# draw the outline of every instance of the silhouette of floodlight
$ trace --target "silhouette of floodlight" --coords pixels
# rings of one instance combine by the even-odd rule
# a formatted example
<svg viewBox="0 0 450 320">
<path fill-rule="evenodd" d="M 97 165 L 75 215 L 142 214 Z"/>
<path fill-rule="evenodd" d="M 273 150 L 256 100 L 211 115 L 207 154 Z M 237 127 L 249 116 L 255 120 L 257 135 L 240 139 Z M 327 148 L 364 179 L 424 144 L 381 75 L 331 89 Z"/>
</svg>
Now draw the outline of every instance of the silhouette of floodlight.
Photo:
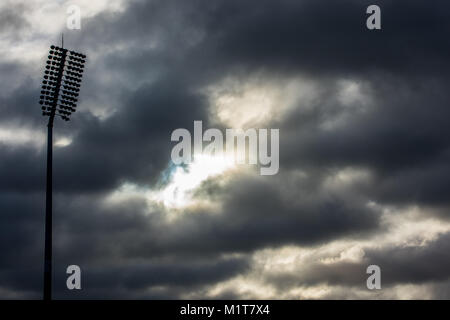
<svg viewBox="0 0 450 320">
<path fill-rule="evenodd" d="M 48 116 L 47 165 L 46 200 L 45 236 L 44 286 L 43 300 L 51 300 L 52 284 L 52 170 L 53 126 L 55 115 L 65 121 L 69 121 L 72 113 L 76 111 L 77 98 L 79 94 L 86 59 L 86 55 L 55 46 L 51 45 L 45 68 L 39 102 L 43 116 Z"/>
</svg>

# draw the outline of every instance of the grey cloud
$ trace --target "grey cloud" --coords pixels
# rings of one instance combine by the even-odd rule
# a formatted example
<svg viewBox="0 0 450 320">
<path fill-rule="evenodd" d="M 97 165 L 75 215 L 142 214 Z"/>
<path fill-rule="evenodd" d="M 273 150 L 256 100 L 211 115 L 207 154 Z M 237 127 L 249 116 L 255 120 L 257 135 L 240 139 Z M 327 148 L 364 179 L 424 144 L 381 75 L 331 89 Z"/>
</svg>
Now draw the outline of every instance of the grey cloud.
<svg viewBox="0 0 450 320">
<path fill-rule="evenodd" d="M 24 16 L 24 12 L 28 11 L 26 6 L 22 4 L 18 4 L 11 5 L 11 4 L 7 7 L 2 9 L 0 13 L 0 33 L 4 34 L 9 35 L 13 33 L 17 36 L 19 36 L 21 32 L 31 27 L 30 23 L 26 20 Z"/>
</svg>

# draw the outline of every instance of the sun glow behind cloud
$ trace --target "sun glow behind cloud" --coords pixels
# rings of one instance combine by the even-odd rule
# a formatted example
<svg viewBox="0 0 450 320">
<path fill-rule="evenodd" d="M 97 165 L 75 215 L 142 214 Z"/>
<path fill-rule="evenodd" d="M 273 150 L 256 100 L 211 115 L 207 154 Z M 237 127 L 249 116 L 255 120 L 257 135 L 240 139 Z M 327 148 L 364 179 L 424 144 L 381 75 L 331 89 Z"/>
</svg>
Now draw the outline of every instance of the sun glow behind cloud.
<svg viewBox="0 0 450 320">
<path fill-rule="evenodd" d="M 236 167 L 234 159 L 225 155 L 215 156 L 202 154 L 193 156 L 193 161 L 185 167 L 179 166 L 167 169 L 170 170 L 168 182 L 159 189 L 149 189 L 130 183 L 125 183 L 117 190 L 112 193 L 107 199 L 108 202 L 115 203 L 136 197 L 143 197 L 151 202 L 160 204 L 169 209 L 180 209 L 196 203 L 194 196 L 195 191 L 203 182 L 209 178 L 218 176 Z"/>
<path fill-rule="evenodd" d="M 158 201 L 162 202 L 166 207 L 173 208 L 177 208 L 186 206 L 192 203 L 193 199 L 193 193 L 201 184 L 204 181 L 211 177 L 219 175 L 234 167 L 235 165 L 233 158 L 224 155 L 216 156 L 201 154 L 196 154 L 193 161 L 185 168 L 177 165 L 171 175 L 170 182 L 162 189 L 154 193 L 153 198 Z"/>
</svg>

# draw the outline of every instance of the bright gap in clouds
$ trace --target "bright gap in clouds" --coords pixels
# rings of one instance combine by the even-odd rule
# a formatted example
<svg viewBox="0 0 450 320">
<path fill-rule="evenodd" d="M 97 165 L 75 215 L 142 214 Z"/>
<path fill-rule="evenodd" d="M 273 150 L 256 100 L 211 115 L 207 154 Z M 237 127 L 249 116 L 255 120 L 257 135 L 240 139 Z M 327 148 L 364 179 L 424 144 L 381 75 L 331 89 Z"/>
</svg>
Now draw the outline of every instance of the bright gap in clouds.
<svg viewBox="0 0 450 320">
<path fill-rule="evenodd" d="M 233 158 L 224 155 L 216 156 L 202 154 L 194 155 L 193 161 L 185 168 L 178 166 L 172 171 L 169 182 L 164 188 L 154 193 L 152 197 L 155 200 L 163 203 L 166 207 L 173 208 L 178 208 L 186 206 L 192 203 L 192 195 L 195 189 L 199 187 L 201 183 L 211 177 L 219 175 L 234 167 L 235 163 Z"/>
<path fill-rule="evenodd" d="M 202 154 L 193 156 L 193 161 L 185 167 L 178 166 L 166 169 L 170 171 L 168 181 L 162 188 L 157 190 L 153 189 L 147 189 L 131 183 L 125 183 L 108 197 L 108 202 L 117 202 L 124 201 L 133 197 L 143 197 L 155 202 L 159 203 L 170 209 L 179 209 L 194 204 L 193 194 L 197 188 L 201 185 L 201 183 L 209 178 L 225 173 L 226 171 L 235 167 L 235 163 L 233 158 L 224 155 L 216 156 Z"/>
</svg>

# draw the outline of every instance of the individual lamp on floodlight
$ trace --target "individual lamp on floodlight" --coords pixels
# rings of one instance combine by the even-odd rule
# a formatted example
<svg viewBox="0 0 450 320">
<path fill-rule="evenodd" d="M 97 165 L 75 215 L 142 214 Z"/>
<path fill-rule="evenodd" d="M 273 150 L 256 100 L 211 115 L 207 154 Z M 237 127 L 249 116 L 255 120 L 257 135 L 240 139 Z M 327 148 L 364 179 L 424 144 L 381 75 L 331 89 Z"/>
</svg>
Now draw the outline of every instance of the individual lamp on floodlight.
<svg viewBox="0 0 450 320">
<path fill-rule="evenodd" d="M 54 120 L 56 116 L 65 121 L 69 121 L 71 114 L 75 112 L 79 94 L 86 55 L 51 45 L 45 68 L 40 98 L 39 103 L 42 109 L 42 114 L 49 117 L 48 125 L 47 160 L 46 206 L 45 231 L 45 253 L 44 276 L 44 300 L 50 300 L 52 288 L 52 156 L 53 140 L 52 133 Z"/>
</svg>

